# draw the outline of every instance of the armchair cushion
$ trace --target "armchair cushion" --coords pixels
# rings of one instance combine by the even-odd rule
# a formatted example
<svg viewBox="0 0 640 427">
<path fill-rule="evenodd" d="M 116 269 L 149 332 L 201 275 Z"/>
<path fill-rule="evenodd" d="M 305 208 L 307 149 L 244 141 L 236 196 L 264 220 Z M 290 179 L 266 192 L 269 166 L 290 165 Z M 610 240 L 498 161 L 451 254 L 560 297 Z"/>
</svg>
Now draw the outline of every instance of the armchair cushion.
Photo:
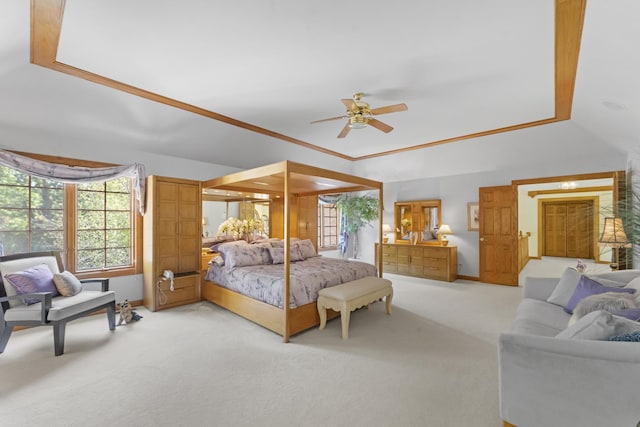
<svg viewBox="0 0 640 427">
<path fill-rule="evenodd" d="M 47 265 L 43 264 L 39 264 L 23 271 L 7 274 L 4 277 L 19 295 L 40 292 L 50 292 L 54 296 L 60 295 L 53 281 L 53 274 Z M 28 298 L 23 299 L 24 304 L 29 305 L 37 303 L 40 299 Z"/>
<path fill-rule="evenodd" d="M 61 297 L 53 298 L 51 308 L 48 313 L 47 322 L 56 321 L 71 317 L 77 314 L 93 308 L 101 306 L 115 300 L 115 291 L 110 291 L 106 292 L 86 290 L 70 297 Z M 5 321 L 19 322 L 30 321 L 40 321 L 41 317 L 41 303 L 31 305 L 14 307 L 6 311 L 5 316 Z"/>
<path fill-rule="evenodd" d="M 58 273 L 53 275 L 53 280 L 56 287 L 58 291 L 61 295 L 66 297 L 75 295 L 81 292 L 83 288 L 82 284 L 78 278 L 68 271 L 63 271 L 62 273 Z"/>
</svg>

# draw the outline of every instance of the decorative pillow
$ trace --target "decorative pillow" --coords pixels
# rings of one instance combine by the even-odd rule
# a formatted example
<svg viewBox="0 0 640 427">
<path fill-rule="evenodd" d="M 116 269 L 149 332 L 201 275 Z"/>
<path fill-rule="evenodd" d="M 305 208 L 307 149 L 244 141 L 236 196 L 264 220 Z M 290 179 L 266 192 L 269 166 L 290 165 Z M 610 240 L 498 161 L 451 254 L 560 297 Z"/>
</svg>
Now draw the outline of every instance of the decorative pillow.
<svg viewBox="0 0 640 427">
<path fill-rule="evenodd" d="M 610 311 L 612 314 L 618 316 L 626 318 L 637 322 L 640 321 L 640 308 L 628 308 L 626 309 L 616 310 Z"/>
<path fill-rule="evenodd" d="M 625 285 L 624 287 L 628 289 L 635 289 L 636 291 L 636 295 L 640 295 L 640 275 Z"/>
<path fill-rule="evenodd" d="M 609 341 L 619 341 L 636 342 L 640 342 L 640 331 L 636 332 L 620 335 L 613 336 L 608 338 Z"/>
<path fill-rule="evenodd" d="M 280 264 L 284 263 L 284 248 L 278 247 L 271 247 L 269 250 L 272 260 L 273 264 Z M 290 260 L 291 262 L 304 260 L 297 245 L 292 244 L 290 250 Z"/>
<path fill-rule="evenodd" d="M 220 246 L 219 250 L 224 256 L 225 265 L 231 268 L 235 267 L 264 264 L 263 252 L 268 251 L 265 247 L 258 245 L 251 245 L 246 243 L 244 244 L 227 244 Z"/>
<path fill-rule="evenodd" d="M 581 278 L 581 273 L 573 268 L 566 268 L 558 283 L 552 293 L 547 300 L 547 302 L 564 307 L 566 306 L 574 292 Z"/>
<path fill-rule="evenodd" d="M 16 289 L 16 293 L 20 295 L 39 292 L 51 292 L 55 296 L 60 295 L 53 281 L 53 274 L 46 264 L 40 264 L 20 272 L 7 274 L 3 277 Z M 23 299 L 24 304 L 29 305 L 39 302 L 39 299 L 29 298 Z"/>
<path fill-rule="evenodd" d="M 68 271 L 65 271 L 61 273 L 57 273 L 53 275 L 53 280 L 56 287 L 59 293 L 63 296 L 72 296 L 80 293 L 83 289 L 82 285 L 78 278 Z"/>
<path fill-rule="evenodd" d="M 589 313 L 564 330 L 557 334 L 555 338 L 568 339 L 605 340 L 612 336 L 617 335 L 632 333 L 640 330 L 640 322 L 635 322 L 625 318 L 613 315 L 603 310 L 600 310 Z"/>
<path fill-rule="evenodd" d="M 573 311 L 579 302 L 584 298 L 588 296 L 608 292 L 635 293 L 635 289 L 631 289 L 615 287 L 607 287 L 586 276 L 582 276 L 573 294 L 565 307 L 565 311 L 569 314 L 573 314 Z"/>
<path fill-rule="evenodd" d="M 633 295 L 619 292 L 606 292 L 604 293 L 591 295 L 584 298 L 578 303 L 573 311 L 573 315 L 568 323 L 571 325 L 576 321 L 585 315 L 593 311 L 600 310 L 605 310 L 612 313 L 617 310 L 636 308 L 637 306 Z"/>
<path fill-rule="evenodd" d="M 310 239 L 304 239 L 294 243 L 298 248 L 303 259 L 305 259 L 317 256 L 317 254 L 314 246 Z"/>
</svg>

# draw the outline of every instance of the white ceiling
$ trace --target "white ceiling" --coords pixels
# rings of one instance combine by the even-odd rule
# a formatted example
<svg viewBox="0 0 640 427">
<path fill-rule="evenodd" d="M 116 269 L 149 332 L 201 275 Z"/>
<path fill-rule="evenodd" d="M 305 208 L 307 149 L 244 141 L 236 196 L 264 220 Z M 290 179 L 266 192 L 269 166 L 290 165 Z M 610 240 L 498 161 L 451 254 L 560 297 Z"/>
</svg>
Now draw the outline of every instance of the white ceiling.
<svg viewBox="0 0 640 427">
<path fill-rule="evenodd" d="M 356 158 L 444 139 L 554 117 L 554 0 L 422 0 L 348 2 L 331 0 L 315 2 L 289 0 L 249 1 L 67 0 L 57 61 L 255 126 L 311 146 Z M 44 133 L 79 142 L 110 141 L 136 150 L 246 168 L 303 155 L 310 161 L 324 154 L 285 141 L 29 64 L 29 1 L 3 0 L 0 4 L 0 134 L 10 131 L 32 132 L 35 139 Z M 640 65 L 638 53 L 640 4 L 637 0 L 588 0 L 569 134 L 586 131 L 590 138 L 625 153 L 640 145 Z M 376 117 L 396 129 L 387 134 L 370 127 L 351 131 L 344 140 L 335 138 L 345 124 L 344 119 L 310 125 L 311 121 L 345 114 L 341 100 L 357 92 L 364 92 L 372 108 L 405 102 L 409 110 Z M 568 126 L 546 125 L 543 132 L 561 133 Z"/>
</svg>

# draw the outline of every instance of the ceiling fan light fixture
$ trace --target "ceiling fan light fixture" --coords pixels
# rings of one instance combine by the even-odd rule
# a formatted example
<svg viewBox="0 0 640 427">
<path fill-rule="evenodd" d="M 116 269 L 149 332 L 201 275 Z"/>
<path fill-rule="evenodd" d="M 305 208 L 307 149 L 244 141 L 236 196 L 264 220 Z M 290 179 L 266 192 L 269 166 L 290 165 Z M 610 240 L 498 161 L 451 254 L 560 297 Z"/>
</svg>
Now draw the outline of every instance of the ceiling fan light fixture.
<svg viewBox="0 0 640 427">
<path fill-rule="evenodd" d="M 355 115 L 349 118 L 349 128 L 354 129 L 358 129 L 365 128 L 367 125 L 368 119 L 369 118 L 362 115 Z"/>
</svg>

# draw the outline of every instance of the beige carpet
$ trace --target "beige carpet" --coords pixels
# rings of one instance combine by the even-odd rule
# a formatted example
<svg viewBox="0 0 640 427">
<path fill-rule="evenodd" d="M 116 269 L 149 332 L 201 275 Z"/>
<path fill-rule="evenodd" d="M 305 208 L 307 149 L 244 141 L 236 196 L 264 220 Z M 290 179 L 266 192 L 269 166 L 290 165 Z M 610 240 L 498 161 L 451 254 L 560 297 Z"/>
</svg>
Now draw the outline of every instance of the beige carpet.
<svg viewBox="0 0 640 427">
<path fill-rule="evenodd" d="M 280 336 L 207 302 L 155 313 L 137 309 L 144 319 L 110 333 L 104 315 L 74 321 L 67 327 L 66 354 L 54 358 L 50 328 L 35 328 L 14 333 L 0 359 L 0 425 L 13 426 L 349 426 L 499 426 L 496 345 L 497 334 L 507 329 L 522 295 L 521 289 L 463 281 L 447 283 L 387 274 L 394 284 L 393 315 L 385 315 L 383 303 L 352 313 L 349 341 L 341 340 L 339 319 L 331 320 L 323 332 L 315 328 L 293 337 L 290 344 L 282 344 Z"/>
</svg>

